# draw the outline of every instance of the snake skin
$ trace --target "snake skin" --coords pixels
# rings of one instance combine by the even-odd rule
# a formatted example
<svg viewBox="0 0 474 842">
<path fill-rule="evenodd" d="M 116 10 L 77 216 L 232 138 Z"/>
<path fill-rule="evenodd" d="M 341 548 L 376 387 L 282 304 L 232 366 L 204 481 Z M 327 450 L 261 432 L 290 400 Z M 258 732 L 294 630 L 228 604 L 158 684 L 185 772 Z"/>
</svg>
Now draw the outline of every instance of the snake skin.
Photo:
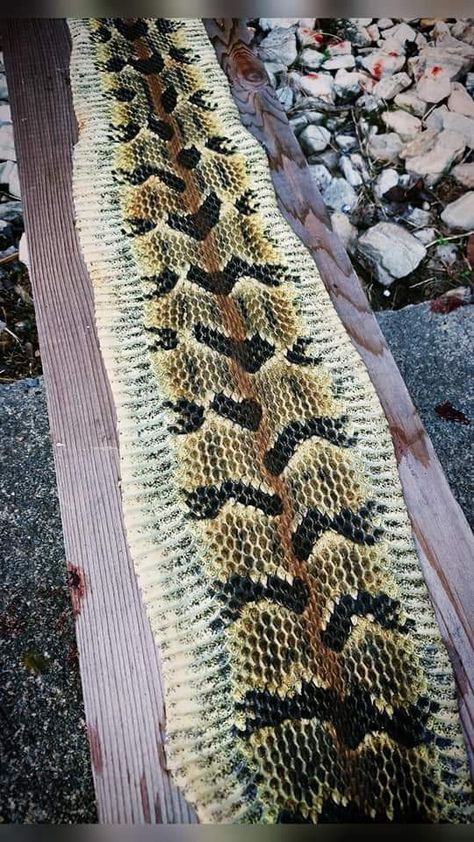
<svg viewBox="0 0 474 842">
<path fill-rule="evenodd" d="M 229 719 L 222 720 L 222 738 L 230 748 L 221 770 L 209 747 L 209 772 L 189 760 L 175 760 L 176 777 L 204 820 L 266 822 L 399 821 L 422 822 L 455 821 L 464 818 L 463 781 L 465 762 L 458 724 L 444 730 L 443 698 L 434 698 L 433 662 L 446 656 L 438 637 L 430 656 L 420 632 L 423 621 L 404 600 L 395 570 L 401 563 L 390 510 L 379 500 L 384 478 L 370 464 L 366 436 L 352 410 L 351 371 L 335 379 L 305 312 L 303 281 L 261 207 L 261 198 L 248 157 L 238 144 L 219 102 L 232 99 L 218 68 L 219 96 L 199 64 L 199 50 L 206 38 L 197 25 L 170 19 L 102 19 L 81 24 L 80 37 L 88 46 L 109 125 L 108 155 L 119 200 L 123 240 L 133 255 L 140 285 L 147 354 L 167 419 L 167 443 L 177 462 L 169 483 L 178 488 L 183 524 L 200 550 L 200 572 L 213 613 L 206 629 L 219 645 L 215 696 L 224 695 Z M 203 754 L 207 722 L 204 708 L 192 751 Z M 454 698 L 450 670 L 441 680 L 446 698 Z M 171 702 L 168 711 L 171 733 L 181 710 Z M 166 666 L 166 683 L 175 686 L 172 660 Z M 225 786 L 230 779 L 237 795 L 232 801 Z M 199 605 L 189 612 L 190 629 Z M 177 594 L 181 583 L 177 572 L 173 587 Z M 205 788 L 198 778 L 209 775 Z"/>
</svg>

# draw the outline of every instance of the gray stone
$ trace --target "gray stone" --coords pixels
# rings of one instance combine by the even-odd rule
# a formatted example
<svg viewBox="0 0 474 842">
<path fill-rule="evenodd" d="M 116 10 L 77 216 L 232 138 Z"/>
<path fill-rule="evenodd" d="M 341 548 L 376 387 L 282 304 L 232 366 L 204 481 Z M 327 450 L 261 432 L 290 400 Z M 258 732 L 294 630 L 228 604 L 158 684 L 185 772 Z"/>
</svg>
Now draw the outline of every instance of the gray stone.
<svg viewBox="0 0 474 842">
<path fill-rule="evenodd" d="M 418 239 L 425 245 L 431 244 L 436 240 L 437 236 L 435 228 L 431 227 L 418 229 L 412 232 L 414 236 Z"/>
<path fill-rule="evenodd" d="M 458 260 L 459 253 L 458 249 L 455 244 L 451 243 L 436 246 L 435 252 L 436 256 L 445 264 L 450 265 L 454 264 Z"/>
<path fill-rule="evenodd" d="M 464 137 L 465 142 L 470 148 L 474 148 L 474 119 L 466 116 L 462 114 L 453 112 L 447 110 L 442 114 L 443 126 L 444 129 L 456 132 Z"/>
<path fill-rule="evenodd" d="M 5 73 L 0 73 L 0 100 L 7 101 L 8 99 L 8 91 Z"/>
<path fill-rule="evenodd" d="M 310 69 L 314 69 L 315 70 L 319 68 L 325 59 L 325 55 L 321 53 L 314 49 L 306 48 L 302 50 L 299 56 L 299 64 Z"/>
<path fill-rule="evenodd" d="M 11 222 L 15 220 L 22 215 L 22 205 L 20 201 L 8 201 L 0 203 L 0 219 L 5 221 Z"/>
<path fill-rule="evenodd" d="M 401 157 L 405 159 L 405 167 L 407 172 L 422 176 L 429 186 L 433 185 L 448 171 L 452 164 L 462 156 L 465 146 L 465 138 L 456 132 L 444 130 L 440 132 L 434 129 L 429 129 L 419 134 L 416 139 L 407 145 L 401 152 Z"/>
<path fill-rule="evenodd" d="M 467 231 L 474 231 L 474 191 L 469 191 L 455 201 L 447 205 L 441 214 L 441 218 L 446 225 L 451 228 Z"/>
<path fill-rule="evenodd" d="M 339 212 L 335 212 L 331 214 L 331 222 L 333 230 L 343 243 L 347 250 L 352 253 L 355 248 L 357 240 L 357 228 L 351 223 L 349 218 L 345 213 Z"/>
<path fill-rule="evenodd" d="M 457 79 L 472 66 L 473 56 L 466 55 L 464 51 L 458 47 L 448 46 L 449 47 L 429 46 L 422 49 L 417 57 L 410 59 L 409 62 L 413 75 L 417 79 L 416 92 L 419 97 L 429 103 L 439 102 L 449 96 L 451 92 L 451 82 Z"/>
<path fill-rule="evenodd" d="M 393 26 L 393 20 L 389 18 L 379 18 L 377 22 L 378 28 L 381 30 L 385 30 Z"/>
<path fill-rule="evenodd" d="M 472 374 L 472 349 L 474 345 L 474 306 L 465 306 L 445 315 L 432 313 L 428 303 L 415 306 L 408 306 L 396 311 L 388 310 L 375 314 L 444 469 L 452 489 L 474 530 L 474 509 L 472 505 L 472 477 L 474 473 L 474 424 L 466 425 L 450 422 L 438 416 L 434 407 L 448 401 L 455 407 L 461 410 L 472 420 L 474 416 L 474 394 Z"/>
<path fill-rule="evenodd" d="M 326 188 L 332 181 L 332 176 L 327 167 L 322 164 L 315 164 L 309 166 L 311 176 L 319 190 L 323 192 Z"/>
<path fill-rule="evenodd" d="M 328 146 L 331 136 L 328 130 L 322 126 L 309 125 L 301 132 L 298 138 L 304 152 L 308 155 L 324 150 Z"/>
<path fill-rule="evenodd" d="M 452 169 L 450 174 L 461 184 L 471 190 L 474 189 L 474 162 L 471 163 L 459 164 Z"/>
<path fill-rule="evenodd" d="M 339 134 L 335 136 L 335 141 L 338 146 L 344 151 L 348 151 L 354 148 L 359 144 L 356 137 L 352 135 Z"/>
<path fill-rule="evenodd" d="M 340 211 L 346 213 L 353 209 L 357 203 L 357 194 L 352 186 L 343 178 L 334 178 L 331 183 L 324 192 L 323 197 L 325 204 L 330 208 L 336 211 Z"/>
<path fill-rule="evenodd" d="M 398 93 L 394 98 L 394 101 L 397 106 L 406 110 L 421 118 L 425 114 L 427 107 L 427 103 L 410 91 Z"/>
<path fill-rule="evenodd" d="M 16 155 L 13 134 L 13 127 L 11 123 L 4 122 L 0 126 L 0 160 L 16 161 Z"/>
<path fill-rule="evenodd" d="M 390 76 L 402 70 L 405 63 L 405 55 L 393 55 L 385 53 L 381 50 L 377 50 L 362 58 L 360 62 L 363 67 L 367 69 L 374 78 L 379 79 L 386 76 Z"/>
<path fill-rule="evenodd" d="M 276 92 L 277 97 L 280 102 L 285 110 L 289 110 L 292 106 L 294 102 L 294 92 L 292 88 L 288 86 L 284 86 L 277 89 Z"/>
<path fill-rule="evenodd" d="M 13 161 L 7 161 L 0 164 L 0 183 L 4 183 L 8 185 L 8 190 L 11 196 L 15 198 L 20 198 L 20 188 L 17 164 Z"/>
<path fill-rule="evenodd" d="M 395 110 L 393 111 L 388 111 L 382 114 L 382 119 L 388 128 L 394 131 L 400 136 L 402 140 L 411 140 L 421 129 L 421 120 L 405 111 L 401 110 Z"/>
<path fill-rule="evenodd" d="M 371 267 L 379 282 L 385 286 L 390 286 L 395 279 L 405 277 L 415 270 L 426 255 L 426 248 L 404 228 L 393 223 L 380 222 L 365 232 L 358 240 L 358 252 L 364 257 Z"/>
<path fill-rule="evenodd" d="M 331 58 L 325 61 L 324 62 L 323 66 L 325 70 L 352 69 L 355 65 L 355 60 L 353 56 L 349 54 L 343 54 Z"/>
<path fill-rule="evenodd" d="M 396 170 L 391 168 L 384 168 L 377 177 L 374 187 L 374 194 L 380 198 L 392 188 L 398 185 L 398 174 Z"/>
<path fill-rule="evenodd" d="M 384 38 L 393 38 L 402 45 L 407 41 L 416 41 L 417 31 L 404 22 L 403 22 L 390 28 L 386 28 L 384 32 Z"/>
<path fill-rule="evenodd" d="M 405 72 L 399 73 L 381 79 L 373 88 L 373 95 L 379 99 L 383 99 L 388 101 L 392 99 L 399 93 L 411 84 L 411 79 Z"/>
<path fill-rule="evenodd" d="M 432 220 L 432 213 L 428 210 L 416 207 L 414 207 L 409 209 L 407 213 L 404 214 L 404 218 L 406 222 L 413 226 L 417 228 L 424 228 L 429 225 Z"/>
<path fill-rule="evenodd" d="M 287 67 L 294 63 L 297 57 L 296 35 L 292 29 L 287 29 L 279 26 L 272 29 L 268 35 L 262 40 L 258 48 L 258 55 L 263 61 L 280 63 Z"/>
<path fill-rule="evenodd" d="M 334 83 L 336 95 L 342 97 L 346 97 L 352 94 L 359 94 L 368 77 L 363 73 L 358 71 L 348 72 L 345 68 L 340 68 L 337 72 L 334 78 Z"/>
<path fill-rule="evenodd" d="M 398 157 L 401 151 L 403 143 L 397 134 L 393 133 L 375 134 L 370 137 L 368 143 L 368 150 L 371 157 L 375 160 L 391 162 L 395 161 Z"/>
<path fill-rule="evenodd" d="M 313 97 L 319 98 L 328 102 L 334 102 L 334 79 L 331 74 L 322 72 L 318 73 L 314 72 L 300 77 L 299 83 L 301 90 Z"/>
<path fill-rule="evenodd" d="M 344 176 L 347 181 L 351 186 L 356 187 L 361 186 L 363 182 L 361 175 L 354 166 L 351 160 L 347 156 L 341 155 L 339 162 L 339 166 Z"/>
</svg>

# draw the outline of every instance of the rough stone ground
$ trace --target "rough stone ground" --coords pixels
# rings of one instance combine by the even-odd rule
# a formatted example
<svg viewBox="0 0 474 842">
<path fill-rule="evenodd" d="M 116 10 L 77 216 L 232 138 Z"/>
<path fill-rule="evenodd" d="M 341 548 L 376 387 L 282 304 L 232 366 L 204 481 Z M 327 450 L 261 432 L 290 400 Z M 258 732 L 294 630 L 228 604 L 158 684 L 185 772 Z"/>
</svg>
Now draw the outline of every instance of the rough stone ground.
<svg viewBox="0 0 474 842">
<path fill-rule="evenodd" d="M 74 631 L 45 399 L 42 380 L 37 379 L 0 387 L 0 551 L 2 555 L 0 595 L 0 685 L 0 823 L 78 823 L 95 821 L 95 805 Z"/>
</svg>

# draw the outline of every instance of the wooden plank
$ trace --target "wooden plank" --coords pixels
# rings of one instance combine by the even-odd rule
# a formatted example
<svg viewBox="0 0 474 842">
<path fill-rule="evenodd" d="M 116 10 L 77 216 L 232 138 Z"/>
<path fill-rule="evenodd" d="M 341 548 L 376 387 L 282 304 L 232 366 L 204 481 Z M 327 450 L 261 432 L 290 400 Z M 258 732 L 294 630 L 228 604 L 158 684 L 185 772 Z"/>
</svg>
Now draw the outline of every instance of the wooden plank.
<svg viewBox="0 0 474 842">
<path fill-rule="evenodd" d="M 73 145 L 77 136 L 68 81 L 70 46 L 66 23 L 61 20 L 3 20 L 3 40 L 28 241 L 33 289 L 44 371 L 67 558 L 71 581 L 86 715 L 100 822 L 115 823 L 192 822 L 196 815 L 175 788 L 164 766 L 163 740 L 165 714 L 159 661 L 128 552 L 121 514 L 118 447 L 114 407 L 95 332 L 92 289 L 76 238 L 71 185 Z"/>
<path fill-rule="evenodd" d="M 266 150 L 280 209 L 292 228 L 310 250 L 334 305 L 347 331 L 365 363 L 386 415 L 393 438 L 400 477 L 420 562 L 434 606 L 441 632 L 451 656 L 459 695 L 461 716 L 471 770 L 474 775 L 474 641 L 471 631 L 474 619 L 474 536 L 458 503 L 454 498 L 438 459 L 343 246 L 331 230 L 326 208 L 310 174 L 305 159 L 284 111 L 269 82 L 263 65 L 249 48 L 249 32 L 242 19 L 207 19 L 205 24 L 221 65 L 226 73 L 243 122 Z"/>
</svg>

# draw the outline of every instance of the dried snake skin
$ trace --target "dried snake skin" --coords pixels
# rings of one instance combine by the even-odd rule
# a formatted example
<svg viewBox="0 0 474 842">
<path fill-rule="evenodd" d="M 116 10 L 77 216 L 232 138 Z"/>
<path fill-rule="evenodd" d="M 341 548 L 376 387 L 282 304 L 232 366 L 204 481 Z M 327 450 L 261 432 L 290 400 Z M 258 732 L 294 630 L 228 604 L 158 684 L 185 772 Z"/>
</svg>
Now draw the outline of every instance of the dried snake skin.
<svg viewBox="0 0 474 842">
<path fill-rule="evenodd" d="M 79 133 L 74 165 L 75 204 L 81 243 L 94 286 L 98 333 L 117 408 L 120 437 L 124 516 L 132 555 L 154 633 L 163 653 L 167 706 L 168 758 L 174 777 L 205 822 L 463 821 L 468 819 L 467 772 L 451 670 L 417 562 L 386 422 L 366 371 L 336 315 L 310 255 L 279 214 L 264 152 L 243 126 L 201 21 L 186 19 L 105 19 L 69 22 L 73 41 L 71 76 Z"/>
</svg>

